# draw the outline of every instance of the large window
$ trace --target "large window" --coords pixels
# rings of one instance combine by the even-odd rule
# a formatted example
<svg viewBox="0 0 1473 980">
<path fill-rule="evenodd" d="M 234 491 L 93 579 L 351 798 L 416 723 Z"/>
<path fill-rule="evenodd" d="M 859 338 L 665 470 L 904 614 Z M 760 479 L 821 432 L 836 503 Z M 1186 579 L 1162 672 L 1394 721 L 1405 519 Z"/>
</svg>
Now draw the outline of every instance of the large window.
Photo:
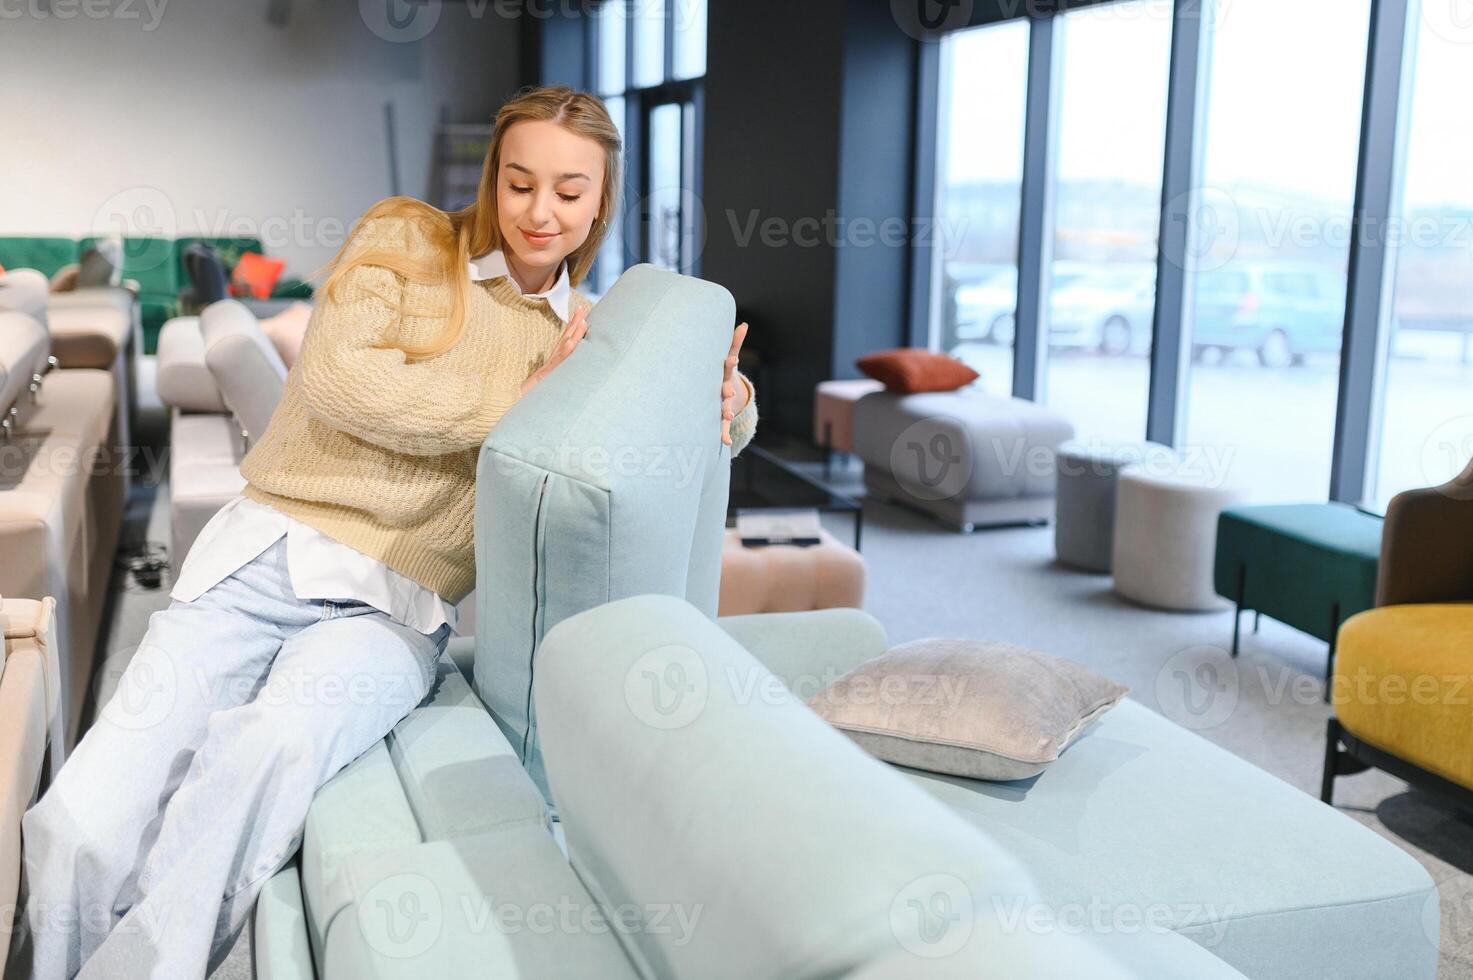
<svg viewBox="0 0 1473 980">
<path fill-rule="evenodd" d="M 1073 10 L 1056 20 L 1062 65 L 1056 158 L 1054 253 L 1047 321 L 1049 346 L 1044 400 L 1074 422 L 1077 437 L 1093 440 L 1140 439 L 1145 432 L 1151 336 L 1155 299 L 1155 274 L 1172 12 L 1171 0 L 1134 0 Z"/>
<path fill-rule="evenodd" d="M 1196 262 L 1188 333 L 1193 360 L 1187 382 L 1186 445 L 1217 454 L 1219 465 L 1257 501 L 1324 500 L 1329 482 L 1345 304 L 1350 218 L 1355 182 L 1370 0 L 1236 0 L 1221 6 L 1212 49 L 1204 181 L 1191 260 Z"/>
<path fill-rule="evenodd" d="M 1418 38 L 1402 219 L 1392 230 L 1398 245 L 1382 414 L 1379 419 L 1379 460 L 1374 460 L 1372 497 L 1379 507 L 1401 490 L 1438 484 L 1458 474 L 1473 456 L 1473 132 L 1468 125 L 1467 94 L 1473 90 L 1473 63 L 1465 38 L 1450 37 L 1424 18 Z"/>
<path fill-rule="evenodd" d="M 1005 396 L 1012 391 L 1013 319 L 1017 295 L 1016 267 L 1028 37 L 1027 23 L 1022 20 L 957 32 L 943 39 L 941 53 L 937 215 L 941 218 L 930 346 L 956 354 L 980 373 L 980 385 L 990 393 Z"/>
<path fill-rule="evenodd" d="M 599 255 L 592 278 L 596 296 L 602 294 L 631 263 L 648 262 L 689 274 L 696 273 L 701 233 L 696 149 L 699 141 L 700 77 L 705 73 L 707 9 L 704 0 L 602 0 L 589 20 L 588 45 L 596 87 L 625 139 L 625 177 L 620 210 Z"/>
</svg>

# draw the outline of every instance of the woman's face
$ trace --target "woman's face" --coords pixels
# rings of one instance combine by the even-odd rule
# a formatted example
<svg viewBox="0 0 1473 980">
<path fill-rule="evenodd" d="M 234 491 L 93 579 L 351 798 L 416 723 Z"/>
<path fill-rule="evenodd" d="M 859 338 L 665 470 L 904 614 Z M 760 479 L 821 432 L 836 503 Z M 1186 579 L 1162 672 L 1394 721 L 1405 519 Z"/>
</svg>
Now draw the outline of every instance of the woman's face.
<svg viewBox="0 0 1473 980">
<path fill-rule="evenodd" d="M 599 145 L 552 122 L 526 119 L 509 128 L 502 143 L 497 186 L 499 225 L 510 260 L 516 259 L 534 279 L 555 274 L 561 262 L 588 239 L 599 211 L 604 175 L 604 154 Z"/>
</svg>

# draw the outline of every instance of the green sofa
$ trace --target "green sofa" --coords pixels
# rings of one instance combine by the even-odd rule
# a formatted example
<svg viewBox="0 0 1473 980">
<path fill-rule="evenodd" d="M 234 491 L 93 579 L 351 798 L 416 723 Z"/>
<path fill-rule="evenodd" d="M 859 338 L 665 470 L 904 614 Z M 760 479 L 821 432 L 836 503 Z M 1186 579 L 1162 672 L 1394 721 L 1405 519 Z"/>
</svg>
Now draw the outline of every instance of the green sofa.
<svg viewBox="0 0 1473 980">
<path fill-rule="evenodd" d="M 181 314 L 179 298 L 181 291 L 189 282 L 183 263 L 184 249 L 193 242 L 202 241 L 214 247 L 230 270 L 243 252 L 250 251 L 266 254 L 259 239 L 247 237 L 184 236 L 176 239 L 128 236 L 123 239 L 124 255 L 122 278 L 137 282 L 145 354 L 156 353 L 158 333 L 166 321 Z M 74 238 L 51 236 L 0 236 L 0 266 L 7 268 L 35 268 L 50 278 L 66 266 L 79 260 L 83 252 L 98 240 L 97 236 Z M 312 287 L 302 280 L 282 278 L 273 290 L 273 298 L 312 298 Z"/>
</svg>

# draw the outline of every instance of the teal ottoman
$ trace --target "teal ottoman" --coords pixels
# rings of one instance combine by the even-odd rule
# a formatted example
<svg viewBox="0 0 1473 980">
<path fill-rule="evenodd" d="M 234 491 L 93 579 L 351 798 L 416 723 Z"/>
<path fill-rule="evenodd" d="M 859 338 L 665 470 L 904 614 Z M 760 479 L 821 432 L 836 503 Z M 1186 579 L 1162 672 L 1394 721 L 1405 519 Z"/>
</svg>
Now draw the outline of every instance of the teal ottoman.
<svg viewBox="0 0 1473 980">
<path fill-rule="evenodd" d="M 1326 692 L 1333 662 L 1335 636 L 1342 621 L 1374 605 L 1382 519 L 1340 502 L 1315 504 L 1257 505 L 1227 509 L 1219 516 L 1214 569 L 1215 592 L 1237 603 L 1231 653 L 1238 654 L 1240 613 L 1247 608 L 1269 616 L 1331 644 L 1326 667 Z"/>
</svg>

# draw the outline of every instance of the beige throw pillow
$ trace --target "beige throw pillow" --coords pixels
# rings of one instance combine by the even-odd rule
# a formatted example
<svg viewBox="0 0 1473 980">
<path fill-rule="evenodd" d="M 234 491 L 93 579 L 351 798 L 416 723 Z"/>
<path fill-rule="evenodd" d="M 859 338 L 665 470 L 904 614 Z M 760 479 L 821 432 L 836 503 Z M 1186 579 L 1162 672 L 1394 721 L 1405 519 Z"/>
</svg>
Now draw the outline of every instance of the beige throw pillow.
<svg viewBox="0 0 1473 980">
<path fill-rule="evenodd" d="M 1129 689 L 1073 662 L 1011 644 L 946 638 L 926 638 L 899 645 L 843 675 L 807 702 L 810 707 L 874 756 L 907 767 L 986 780 L 1016 780 L 1034 776 L 1052 763 L 1089 723 L 1119 702 Z"/>
</svg>

